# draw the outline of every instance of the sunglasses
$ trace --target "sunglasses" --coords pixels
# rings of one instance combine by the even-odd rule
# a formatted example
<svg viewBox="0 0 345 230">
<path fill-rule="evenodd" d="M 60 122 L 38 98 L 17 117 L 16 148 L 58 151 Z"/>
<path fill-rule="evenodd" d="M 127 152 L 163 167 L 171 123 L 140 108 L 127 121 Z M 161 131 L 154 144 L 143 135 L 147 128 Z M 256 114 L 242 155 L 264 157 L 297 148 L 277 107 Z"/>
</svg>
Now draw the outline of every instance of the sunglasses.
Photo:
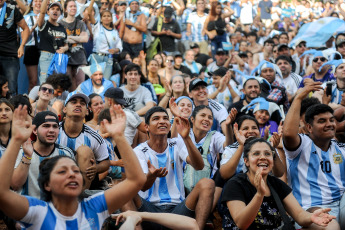
<svg viewBox="0 0 345 230">
<path fill-rule="evenodd" d="M 173 63 L 175 61 L 173 60 L 166 60 L 167 64 L 169 62 Z"/>
<path fill-rule="evenodd" d="M 345 43 L 338 45 L 338 48 L 344 48 L 345 47 Z"/>
<path fill-rule="evenodd" d="M 303 48 L 301 47 L 306 47 L 306 44 L 300 44 L 296 47 Z"/>
<path fill-rule="evenodd" d="M 325 62 L 327 59 L 325 57 L 321 57 L 319 58 L 315 58 L 314 57 L 313 62 L 318 62 L 320 59 L 321 62 Z"/>
<path fill-rule="evenodd" d="M 108 5 L 110 3 L 106 2 L 101 2 L 102 5 Z"/>
<path fill-rule="evenodd" d="M 41 91 L 45 92 L 47 91 L 50 93 L 48 94 L 53 94 L 54 93 L 54 89 L 52 89 L 45 87 L 41 87 Z"/>
</svg>

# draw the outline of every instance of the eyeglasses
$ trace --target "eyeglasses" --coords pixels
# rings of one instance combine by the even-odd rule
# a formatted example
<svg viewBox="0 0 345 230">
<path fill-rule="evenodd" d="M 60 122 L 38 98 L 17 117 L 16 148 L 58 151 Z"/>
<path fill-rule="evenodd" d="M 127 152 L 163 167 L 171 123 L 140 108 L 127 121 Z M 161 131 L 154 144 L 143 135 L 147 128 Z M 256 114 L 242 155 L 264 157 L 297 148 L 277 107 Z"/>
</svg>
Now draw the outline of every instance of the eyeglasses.
<svg viewBox="0 0 345 230">
<path fill-rule="evenodd" d="M 175 61 L 173 60 L 166 60 L 167 64 L 169 62 L 173 63 Z"/>
<path fill-rule="evenodd" d="M 53 94 L 54 93 L 54 89 L 52 89 L 45 87 L 41 87 L 41 91 L 45 92 L 47 91 L 50 93 L 48 94 Z"/>
<path fill-rule="evenodd" d="M 296 47 L 303 48 L 301 47 L 306 47 L 306 44 L 302 43 L 303 44 L 300 44 Z"/>
<path fill-rule="evenodd" d="M 315 58 L 314 57 L 313 62 L 318 62 L 320 59 L 321 62 L 325 62 L 327 59 L 325 57 L 321 57 L 319 58 Z"/>
<path fill-rule="evenodd" d="M 344 48 L 345 47 L 345 43 L 338 45 L 338 48 Z"/>
<path fill-rule="evenodd" d="M 110 3 L 106 2 L 101 2 L 102 5 L 108 5 Z"/>
</svg>

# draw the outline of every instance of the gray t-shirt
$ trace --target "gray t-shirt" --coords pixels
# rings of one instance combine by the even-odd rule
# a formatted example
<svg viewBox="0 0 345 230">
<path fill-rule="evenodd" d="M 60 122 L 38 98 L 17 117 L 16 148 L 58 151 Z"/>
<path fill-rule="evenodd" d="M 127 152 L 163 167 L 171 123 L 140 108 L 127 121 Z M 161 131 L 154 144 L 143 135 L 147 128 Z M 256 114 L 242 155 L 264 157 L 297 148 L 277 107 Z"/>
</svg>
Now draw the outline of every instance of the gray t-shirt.
<svg viewBox="0 0 345 230">
<path fill-rule="evenodd" d="M 142 121 L 139 115 L 133 111 L 125 108 L 124 111 L 126 115 L 126 127 L 124 133 L 126 138 L 130 145 L 132 145 L 134 137 L 135 136 L 137 127 L 141 124 Z"/>
<path fill-rule="evenodd" d="M 124 86 L 119 87 L 124 91 L 124 98 L 127 104 L 127 107 L 125 107 L 134 111 L 137 111 L 144 107 L 145 107 L 146 103 L 150 102 L 154 102 L 153 97 L 152 99 L 151 93 L 148 89 L 143 86 L 139 86 L 139 87 L 137 90 L 133 91 L 128 91 Z"/>
</svg>

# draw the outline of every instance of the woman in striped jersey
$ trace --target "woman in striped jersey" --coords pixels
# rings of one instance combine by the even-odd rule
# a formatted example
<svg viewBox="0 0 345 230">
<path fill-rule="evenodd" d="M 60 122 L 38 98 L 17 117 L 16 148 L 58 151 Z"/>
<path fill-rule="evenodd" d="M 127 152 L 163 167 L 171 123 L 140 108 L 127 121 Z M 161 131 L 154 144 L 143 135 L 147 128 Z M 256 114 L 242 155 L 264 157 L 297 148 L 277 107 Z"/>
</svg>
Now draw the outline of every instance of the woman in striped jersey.
<svg viewBox="0 0 345 230">
<path fill-rule="evenodd" d="M 45 161 L 45 163 L 40 165 L 40 176 L 38 180 L 41 190 L 44 195 L 45 201 L 39 200 L 30 196 L 25 197 L 11 191 L 10 184 L 16 158 L 21 145 L 29 138 L 34 128 L 26 110 L 26 106 L 20 106 L 14 111 L 12 126 L 12 135 L 11 140 L 0 162 L 0 174 L 4 176 L 0 182 L 0 208 L 7 216 L 20 221 L 23 229 L 93 229 L 101 229 L 104 220 L 113 212 L 118 209 L 135 196 L 145 183 L 146 178 L 142 171 L 138 161 L 131 147 L 125 139 L 124 132 L 126 121 L 126 117 L 121 107 L 116 105 L 110 109 L 111 117 L 111 123 L 105 120 L 103 121 L 108 133 L 110 133 L 117 144 L 119 151 L 127 154 L 122 154 L 122 158 L 125 165 L 127 179 L 108 190 L 94 195 L 88 198 L 80 199 L 81 194 L 84 181 L 80 170 L 77 164 L 72 158 L 61 156 L 55 157 Z M 30 163 L 26 163 L 28 167 Z"/>
</svg>

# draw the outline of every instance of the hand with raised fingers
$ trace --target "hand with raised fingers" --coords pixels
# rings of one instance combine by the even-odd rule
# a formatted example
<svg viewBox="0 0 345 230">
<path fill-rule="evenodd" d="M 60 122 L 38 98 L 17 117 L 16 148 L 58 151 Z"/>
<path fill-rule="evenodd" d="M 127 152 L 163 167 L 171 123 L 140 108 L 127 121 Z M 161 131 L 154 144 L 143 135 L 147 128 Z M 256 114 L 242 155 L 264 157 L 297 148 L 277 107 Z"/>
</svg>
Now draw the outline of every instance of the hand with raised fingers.
<svg viewBox="0 0 345 230">
<path fill-rule="evenodd" d="M 181 111 L 177 104 L 176 105 L 175 99 L 176 98 L 172 97 L 169 102 L 169 107 L 171 112 L 175 118 L 179 116 L 180 116 Z"/>
<path fill-rule="evenodd" d="M 325 227 L 334 219 L 336 219 L 336 217 L 328 214 L 329 210 L 330 211 L 332 210 L 329 208 L 326 208 L 322 209 L 318 209 L 313 212 L 311 217 L 311 221 L 316 224 L 320 226 Z"/>
<path fill-rule="evenodd" d="M 274 148 L 277 148 L 280 142 L 281 137 L 282 136 L 277 133 L 275 131 L 270 138 L 270 140 L 269 140 L 271 144 Z"/>
<path fill-rule="evenodd" d="M 26 142 L 25 141 L 22 145 L 23 151 L 25 155 L 26 156 L 30 158 L 31 158 L 31 157 L 33 153 L 33 146 L 31 138 L 29 137 Z"/>
<path fill-rule="evenodd" d="M 308 82 L 308 84 L 304 84 L 306 85 L 299 91 L 298 92 L 296 96 L 297 97 L 299 97 L 303 99 L 308 96 L 309 93 L 311 92 L 318 91 L 323 89 L 321 85 L 323 84 L 321 82 L 317 82 L 311 81 L 313 82 Z"/>
<path fill-rule="evenodd" d="M 269 125 L 265 127 L 264 130 L 264 137 L 263 137 L 266 141 L 268 139 L 269 135 L 269 130 L 271 126 L 272 125 Z"/>
<path fill-rule="evenodd" d="M 148 168 L 149 174 L 150 174 L 156 177 L 164 177 L 168 174 L 168 170 L 164 167 L 163 169 L 162 167 L 158 169 L 154 167 L 154 164 L 153 166 L 149 160 L 148 162 Z"/>
<path fill-rule="evenodd" d="M 113 105 L 113 107 L 110 107 L 111 124 L 105 118 L 102 122 L 102 126 L 103 124 L 106 130 L 106 133 L 109 133 L 112 137 L 125 134 L 124 133 L 124 132 L 126 125 L 126 117 L 125 113 L 121 107 L 121 105 Z"/>
<path fill-rule="evenodd" d="M 180 134 L 182 138 L 187 138 L 189 136 L 190 128 L 190 124 L 188 120 L 189 119 L 184 118 L 179 116 L 180 117 L 175 117 L 178 133 Z"/>
<path fill-rule="evenodd" d="M 256 172 L 254 179 L 254 186 L 256 187 L 257 191 L 257 192 L 260 196 L 264 196 L 267 190 L 267 187 L 263 179 L 262 174 L 263 168 L 259 167 L 257 171 Z"/>
<path fill-rule="evenodd" d="M 233 124 L 237 116 L 238 111 L 237 110 L 236 108 L 232 108 L 225 122 L 226 122 L 226 125 L 230 125 Z"/>
<path fill-rule="evenodd" d="M 92 181 L 95 177 L 97 173 L 97 170 L 96 163 L 95 159 L 91 158 L 93 159 L 90 159 L 91 166 L 86 169 L 85 173 L 87 178 Z"/>
<path fill-rule="evenodd" d="M 246 137 L 240 132 L 238 128 L 238 124 L 236 122 L 234 125 L 234 132 L 236 139 L 239 144 L 243 146 L 246 140 Z"/>
<path fill-rule="evenodd" d="M 23 143 L 28 140 L 28 139 L 32 133 L 33 128 L 36 126 L 32 125 L 32 120 L 27 111 L 27 107 L 25 104 L 24 106 L 20 105 L 19 106 L 14 112 L 13 115 L 11 131 L 12 133 L 11 139 L 14 139 L 19 141 Z"/>
</svg>

